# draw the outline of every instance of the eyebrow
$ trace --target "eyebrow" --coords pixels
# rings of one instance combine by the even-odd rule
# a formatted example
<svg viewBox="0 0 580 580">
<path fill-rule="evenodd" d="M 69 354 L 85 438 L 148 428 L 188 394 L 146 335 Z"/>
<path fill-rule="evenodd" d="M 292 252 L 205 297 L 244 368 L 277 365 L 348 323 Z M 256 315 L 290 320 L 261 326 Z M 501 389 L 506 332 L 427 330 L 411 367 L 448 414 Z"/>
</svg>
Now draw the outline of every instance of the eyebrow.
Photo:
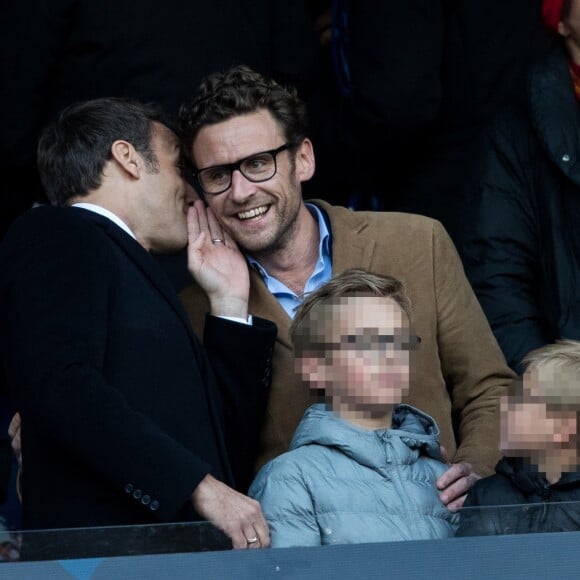
<svg viewBox="0 0 580 580">
<path fill-rule="evenodd" d="M 254 152 L 247 155 L 236 158 L 233 162 L 228 163 L 224 162 L 199 168 L 197 166 L 195 171 L 199 172 L 211 169 L 224 167 L 229 168 L 236 165 L 240 162 L 265 153 L 271 153 L 278 148 L 274 148 L 272 149 L 262 149 Z"/>
</svg>

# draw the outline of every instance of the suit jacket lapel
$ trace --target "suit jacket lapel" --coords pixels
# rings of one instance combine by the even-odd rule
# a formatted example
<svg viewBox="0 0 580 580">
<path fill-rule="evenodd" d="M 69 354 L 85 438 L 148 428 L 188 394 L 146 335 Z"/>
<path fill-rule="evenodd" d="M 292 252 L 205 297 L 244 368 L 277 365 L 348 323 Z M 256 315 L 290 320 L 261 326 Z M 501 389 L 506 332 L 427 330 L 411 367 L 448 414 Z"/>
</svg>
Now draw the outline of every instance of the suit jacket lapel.
<svg viewBox="0 0 580 580">
<path fill-rule="evenodd" d="M 189 338 L 193 341 L 193 334 L 189 320 L 168 277 L 155 260 L 140 244 L 109 219 L 90 211 L 75 209 L 83 212 L 83 217 L 90 220 L 104 230 L 108 236 L 128 257 L 142 272 L 149 281 L 160 293 L 173 309 L 186 328 Z"/>
<path fill-rule="evenodd" d="M 155 259 L 135 240 L 109 219 L 90 211 L 83 210 L 83 217 L 89 219 L 99 227 L 103 229 L 106 234 L 127 256 L 142 272 L 143 274 L 169 304 L 183 324 L 186 330 L 195 355 L 200 357 L 201 339 L 197 340 L 193 332 L 190 321 L 170 280 Z M 204 389 L 208 398 L 208 404 L 214 421 L 217 426 L 214 430 L 222 456 L 222 463 L 229 478 L 233 483 L 233 476 L 230 468 L 224 436 L 222 404 L 217 389 L 209 389 L 206 381 L 202 381 L 200 386 Z"/>
<path fill-rule="evenodd" d="M 332 238 L 332 268 L 333 274 L 339 273 L 349 268 L 355 267 L 365 269 L 369 269 L 371 265 L 376 243 L 374 239 L 367 235 L 368 222 L 365 213 L 353 212 L 345 208 L 333 206 L 321 200 L 312 201 L 326 213 L 329 219 Z"/>
</svg>

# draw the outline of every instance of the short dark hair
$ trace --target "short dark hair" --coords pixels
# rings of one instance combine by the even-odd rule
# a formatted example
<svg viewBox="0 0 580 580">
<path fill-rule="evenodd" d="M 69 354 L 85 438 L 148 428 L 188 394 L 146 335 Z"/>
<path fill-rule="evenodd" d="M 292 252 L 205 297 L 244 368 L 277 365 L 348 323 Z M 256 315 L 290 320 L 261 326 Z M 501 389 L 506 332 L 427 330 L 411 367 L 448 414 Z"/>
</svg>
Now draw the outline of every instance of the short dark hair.
<svg viewBox="0 0 580 580">
<path fill-rule="evenodd" d="M 157 171 L 157 160 L 151 148 L 152 123 L 156 121 L 167 125 L 166 117 L 158 107 L 123 98 L 101 98 L 77 103 L 70 105 L 60 112 L 54 121 L 44 129 L 38 143 L 37 160 L 40 177 L 48 198 L 53 205 L 65 205 L 70 198 L 87 194 L 101 185 L 103 169 L 107 161 L 111 159 L 111 148 L 114 141 L 121 139 L 130 142 L 144 159 L 148 170 Z"/>
<path fill-rule="evenodd" d="M 181 106 L 179 115 L 184 144 L 185 153 L 190 156 L 193 143 L 199 131 L 205 126 L 225 121 L 236 116 L 253 113 L 263 109 L 269 111 L 283 130 L 285 141 L 298 146 L 307 136 L 307 116 L 305 104 L 298 96 L 295 89 L 282 86 L 272 79 L 266 78 L 245 65 L 239 65 L 224 72 L 214 73 L 203 79 L 193 97 Z"/>
<path fill-rule="evenodd" d="M 313 311 L 322 305 L 335 304 L 340 300 L 350 296 L 381 297 L 392 299 L 403 311 L 410 321 L 411 315 L 411 302 L 406 293 L 404 283 L 396 277 L 375 274 L 356 268 L 350 268 L 337 275 L 307 296 L 298 310 L 291 326 L 290 333 L 294 341 L 296 355 L 301 356 L 303 352 L 311 350 L 312 344 L 319 342 L 315 335 Z M 328 320 L 329 327 L 332 320 Z"/>
</svg>

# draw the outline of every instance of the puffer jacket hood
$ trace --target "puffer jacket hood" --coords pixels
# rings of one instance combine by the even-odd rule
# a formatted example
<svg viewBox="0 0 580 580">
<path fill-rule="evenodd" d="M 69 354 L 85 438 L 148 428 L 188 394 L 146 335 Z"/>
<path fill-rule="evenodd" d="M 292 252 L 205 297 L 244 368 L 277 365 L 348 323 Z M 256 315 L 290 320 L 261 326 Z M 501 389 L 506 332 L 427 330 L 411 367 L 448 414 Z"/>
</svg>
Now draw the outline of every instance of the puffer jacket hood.
<svg viewBox="0 0 580 580">
<path fill-rule="evenodd" d="M 384 435 L 395 436 L 410 449 L 442 461 L 439 442 L 439 428 L 431 417 L 423 412 L 409 405 L 398 405 L 393 412 L 391 429 L 370 431 L 359 428 L 345 421 L 333 413 L 323 404 L 316 404 L 308 409 L 297 429 L 290 445 L 290 451 L 309 444 L 318 444 L 339 449 L 343 453 L 357 462 L 371 468 L 380 467 L 380 459 L 385 455 L 382 451 Z"/>
</svg>

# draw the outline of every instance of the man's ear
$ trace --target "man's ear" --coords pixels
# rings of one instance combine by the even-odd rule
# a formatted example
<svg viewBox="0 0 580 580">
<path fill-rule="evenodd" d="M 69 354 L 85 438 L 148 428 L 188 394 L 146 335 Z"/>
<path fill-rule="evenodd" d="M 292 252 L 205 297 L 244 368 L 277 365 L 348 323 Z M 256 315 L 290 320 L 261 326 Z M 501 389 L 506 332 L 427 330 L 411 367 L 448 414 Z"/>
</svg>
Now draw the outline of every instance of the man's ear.
<svg viewBox="0 0 580 580">
<path fill-rule="evenodd" d="M 297 149 L 295 157 L 296 169 L 296 175 L 299 181 L 302 182 L 307 181 L 312 178 L 315 170 L 315 160 L 312 142 L 307 137 Z"/>
<path fill-rule="evenodd" d="M 114 161 L 124 170 L 137 180 L 140 177 L 142 161 L 135 149 L 129 142 L 122 140 L 116 140 L 111 147 L 111 154 Z"/>
</svg>

